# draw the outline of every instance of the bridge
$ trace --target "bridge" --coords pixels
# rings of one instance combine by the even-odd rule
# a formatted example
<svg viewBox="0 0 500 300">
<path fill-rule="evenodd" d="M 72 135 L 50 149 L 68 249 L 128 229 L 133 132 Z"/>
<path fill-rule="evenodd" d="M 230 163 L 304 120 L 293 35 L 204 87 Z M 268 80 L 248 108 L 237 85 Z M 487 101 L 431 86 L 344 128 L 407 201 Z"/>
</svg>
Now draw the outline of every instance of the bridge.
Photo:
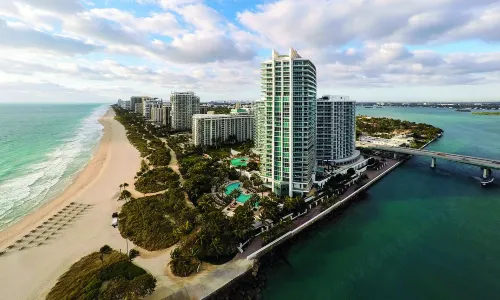
<svg viewBox="0 0 500 300">
<path fill-rule="evenodd" d="M 422 149 L 405 148 L 401 147 L 382 146 L 370 144 L 368 145 L 365 143 L 363 146 L 367 148 L 397 153 L 426 156 L 432 158 L 431 165 L 432 169 L 436 167 L 437 158 L 480 167 L 482 171 L 482 176 L 483 180 L 481 183 L 484 185 L 493 182 L 492 169 L 500 170 L 500 160 L 495 160 L 483 158 L 462 155 L 440 152 L 430 151 Z"/>
</svg>

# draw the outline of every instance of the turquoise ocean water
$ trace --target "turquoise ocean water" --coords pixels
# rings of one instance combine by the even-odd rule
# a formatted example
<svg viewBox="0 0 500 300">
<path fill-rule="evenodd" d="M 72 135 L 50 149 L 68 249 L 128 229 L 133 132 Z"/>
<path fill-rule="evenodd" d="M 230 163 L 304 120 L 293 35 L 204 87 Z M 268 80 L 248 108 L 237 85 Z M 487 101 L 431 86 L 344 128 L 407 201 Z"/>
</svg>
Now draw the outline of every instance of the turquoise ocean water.
<svg viewBox="0 0 500 300">
<path fill-rule="evenodd" d="M 480 175 L 480 168 L 439 160 L 436 170 L 430 170 L 430 158 L 414 157 L 392 172 L 369 190 L 367 199 L 351 206 L 333 221 L 312 232 L 307 238 L 296 243 L 289 251 L 287 258 L 291 266 L 280 262 L 268 275 L 268 284 L 263 293 L 263 299 L 489 299 L 497 299 L 500 294 L 500 199 L 500 171 L 494 171 L 496 185 L 483 189 L 476 180 Z M 500 159 L 500 116 L 478 116 L 447 109 L 415 108 L 358 108 L 358 114 L 390 117 L 431 124 L 443 128 L 445 132 L 441 139 L 431 145 L 426 149 Z"/>
<path fill-rule="evenodd" d="M 102 134 L 102 126 L 98 122 L 99 118 L 103 116 L 109 106 L 96 104 L 74 105 L 40 104 L 12 104 L 0 103 L 0 230 L 4 229 L 57 195 L 73 180 L 75 175 L 81 170 L 91 158 L 95 148 Z"/>
</svg>

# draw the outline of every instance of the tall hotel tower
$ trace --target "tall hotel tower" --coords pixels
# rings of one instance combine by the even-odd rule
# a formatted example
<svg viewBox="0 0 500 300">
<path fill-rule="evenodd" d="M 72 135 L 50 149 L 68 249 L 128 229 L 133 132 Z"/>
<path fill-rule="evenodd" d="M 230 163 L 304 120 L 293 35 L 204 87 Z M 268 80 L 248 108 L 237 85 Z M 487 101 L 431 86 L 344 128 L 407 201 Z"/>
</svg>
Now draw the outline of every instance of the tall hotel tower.
<svg viewBox="0 0 500 300">
<path fill-rule="evenodd" d="M 257 139 L 256 143 L 261 159 L 261 175 L 267 182 L 272 184 L 272 189 L 278 196 L 286 196 L 303 195 L 311 189 L 315 170 L 316 116 L 316 67 L 310 60 L 302 58 L 294 49 L 290 48 L 288 55 L 281 55 L 273 50 L 271 60 L 266 61 L 261 64 L 261 99 L 257 107 Z"/>
</svg>

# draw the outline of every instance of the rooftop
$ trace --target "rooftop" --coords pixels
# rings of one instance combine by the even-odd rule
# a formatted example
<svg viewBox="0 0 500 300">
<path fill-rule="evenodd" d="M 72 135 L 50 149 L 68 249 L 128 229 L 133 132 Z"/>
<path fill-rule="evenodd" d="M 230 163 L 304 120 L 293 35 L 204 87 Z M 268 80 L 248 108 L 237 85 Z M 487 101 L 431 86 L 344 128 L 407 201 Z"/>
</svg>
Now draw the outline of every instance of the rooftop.
<svg viewBox="0 0 500 300">
<path fill-rule="evenodd" d="M 355 102 L 355 100 L 351 100 L 349 96 L 335 95 L 324 95 L 317 100 L 320 101 L 340 101 L 351 102 Z"/>
</svg>

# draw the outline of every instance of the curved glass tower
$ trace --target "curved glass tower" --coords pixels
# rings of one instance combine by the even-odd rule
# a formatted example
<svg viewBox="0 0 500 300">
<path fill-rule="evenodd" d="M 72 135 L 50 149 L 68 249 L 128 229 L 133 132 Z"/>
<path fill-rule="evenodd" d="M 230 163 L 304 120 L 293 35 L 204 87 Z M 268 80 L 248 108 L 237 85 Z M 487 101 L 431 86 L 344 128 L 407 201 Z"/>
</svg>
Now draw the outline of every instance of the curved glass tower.
<svg viewBox="0 0 500 300">
<path fill-rule="evenodd" d="M 273 192 L 281 196 L 303 195 L 311 189 L 315 170 L 316 114 L 316 67 L 310 60 L 302 58 L 294 49 L 290 48 L 288 55 L 281 55 L 273 50 L 271 59 L 261 63 L 261 99 L 257 107 L 257 145 L 261 158 L 261 175 L 272 187 Z"/>
</svg>

